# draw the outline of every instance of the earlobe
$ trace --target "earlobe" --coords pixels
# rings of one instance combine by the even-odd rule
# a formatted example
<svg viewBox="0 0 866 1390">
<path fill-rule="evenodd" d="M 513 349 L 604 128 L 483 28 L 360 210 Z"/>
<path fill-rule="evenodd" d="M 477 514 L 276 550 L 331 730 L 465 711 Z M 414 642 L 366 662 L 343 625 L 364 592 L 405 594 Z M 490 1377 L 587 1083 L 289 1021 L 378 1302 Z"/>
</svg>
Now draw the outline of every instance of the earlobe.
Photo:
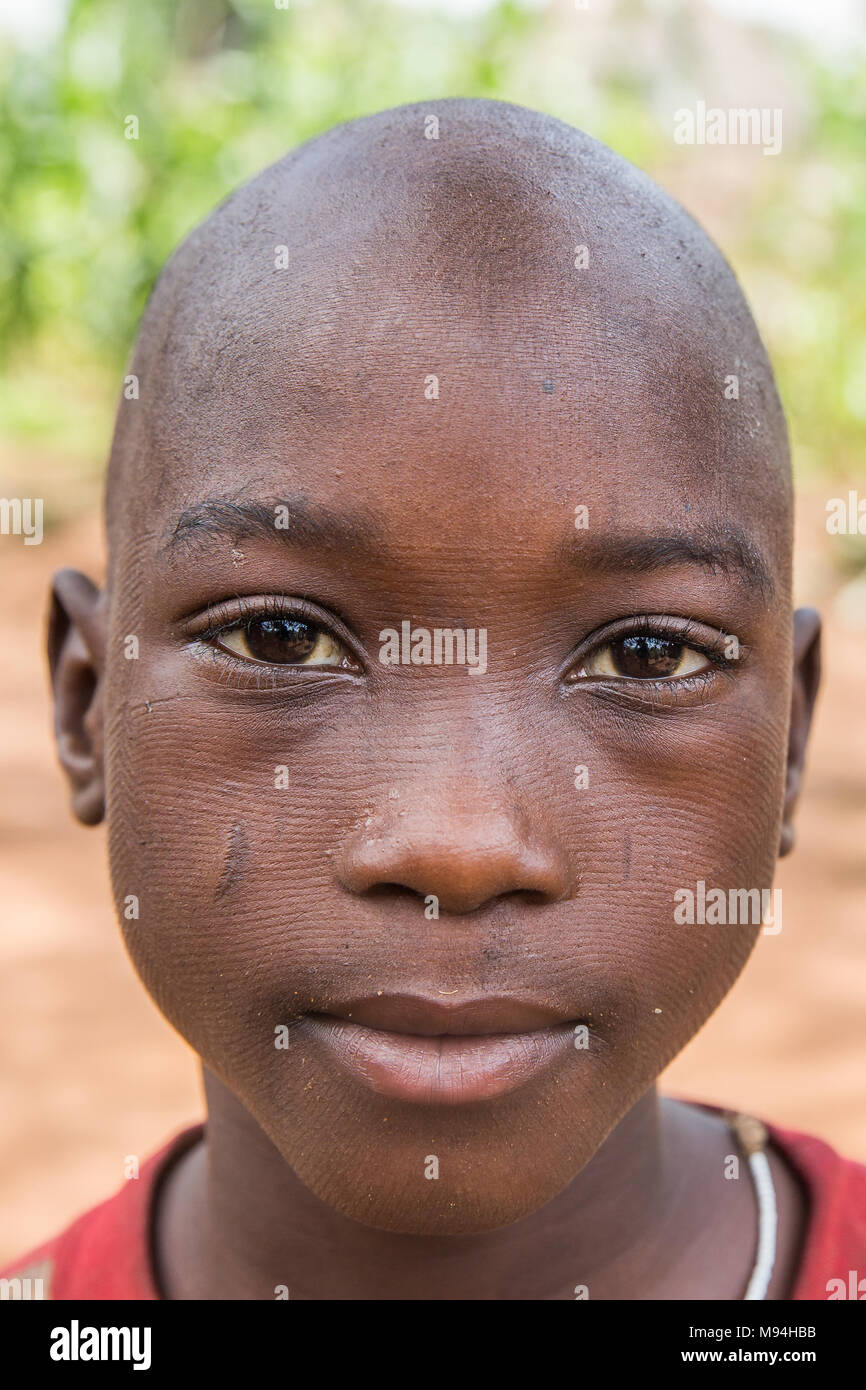
<svg viewBox="0 0 866 1390">
<path fill-rule="evenodd" d="M 794 612 L 793 671 L 786 785 L 779 849 L 779 856 L 783 857 L 793 849 L 795 838 L 793 819 L 802 784 L 804 761 L 810 726 L 820 680 L 820 651 L 821 619 L 815 610 L 804 608 Z"/>
<path fill-rule="evenodd" d="M 71 570 L 61 570 L 54 578 L 48 628 L 48 655 L 55 706 L 55 734 L 59 758 L 71 788 L 73 813 L 85 825 L 96 825 L 104 818 L 104 782 L 102 704 L 102 681 L 106 642 L 106 612 L 104 595 L 84 574 Z"/>
</svg>

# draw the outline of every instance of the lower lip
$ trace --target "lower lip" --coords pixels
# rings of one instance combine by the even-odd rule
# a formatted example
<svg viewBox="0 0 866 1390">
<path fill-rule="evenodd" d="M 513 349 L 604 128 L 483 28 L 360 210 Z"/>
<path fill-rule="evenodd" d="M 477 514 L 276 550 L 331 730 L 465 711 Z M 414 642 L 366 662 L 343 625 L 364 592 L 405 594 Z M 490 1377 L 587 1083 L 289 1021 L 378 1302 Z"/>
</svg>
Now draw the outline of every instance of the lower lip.
<svg viewBox="0 0 866 1390">
<path fill-rule="evenodd" d="M 570 1023 L 518 1034 L 421 1036 L 376 1030 L 350 1021 L 319 1015 L 304 1018 L 304 1032 L 323 1045 L 343 1069 L 375 1091 L 395 1100 L 437 1105 L 456 1105 L 491 1099 L 511 1092 L 541 1073 L 572 1046 L 575 1026 Z"/>
</svg>

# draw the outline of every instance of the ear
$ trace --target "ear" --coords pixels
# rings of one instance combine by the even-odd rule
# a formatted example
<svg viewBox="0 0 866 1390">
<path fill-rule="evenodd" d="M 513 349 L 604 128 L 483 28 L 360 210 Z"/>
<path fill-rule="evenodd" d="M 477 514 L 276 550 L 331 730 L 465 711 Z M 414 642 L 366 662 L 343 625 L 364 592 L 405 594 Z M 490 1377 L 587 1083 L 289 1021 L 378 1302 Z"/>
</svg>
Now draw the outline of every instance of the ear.
<svg viewBox="0 0 866 1390">
<path fill-rule="evenodd" d="M 802 608 L 794 612 L 793 673 L 786 786 L 779 851 L 780 856 L 788 855 L 794 844 L 793 818 L 801 787 L 806 747 L 820 676 L 820 651 L 821 621 L 818 613 L 811 609 Z"/>
<path fill-rule="evenodd" d="M 71 786 L 73 814 L 85 825 L 97 825 L 104 817 L 104 791 L 102 689 L 107 629 L 105 596 L 85 575 L 70 569 L 58 571 L 54 578 L 48 628 L 48 655 L 55 707 L 55 734 L 60 762 Z"/>
</svg>

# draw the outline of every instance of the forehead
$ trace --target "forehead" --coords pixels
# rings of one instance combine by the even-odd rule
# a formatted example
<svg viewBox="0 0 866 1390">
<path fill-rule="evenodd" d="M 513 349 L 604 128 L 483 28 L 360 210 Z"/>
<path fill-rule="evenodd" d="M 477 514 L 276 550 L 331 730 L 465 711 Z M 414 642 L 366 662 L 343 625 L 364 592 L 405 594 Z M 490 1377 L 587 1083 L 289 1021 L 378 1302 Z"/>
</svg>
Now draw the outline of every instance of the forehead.
<svg viewBox="0 0 866 1390">
<path fill-rule="evenodd" d="M 548 288 L 511 302 L 495 316 L 469 312 L 460 319 L 442 295 L 423 286 L 397 291 L 380 280 L 374 298 L 362 296 L 323 316 L 312 302 L 286 322 L 267 297 L 260 305 L 255 330 L 210 364 L 206 389 L 189 364 L 189 347 L 161 364 L 158 408 L 150 427 L 152 502 L 157 531 L 171 525 L 179 511 L 210 496 L 242 492 L 265 499 L 300 493 L 326 504 L 378 513 L 387 528 L 405 526 L 406 516 L 448 518 L 451 536 L 463 526 L 468 543 L 479 540 L 479 521 L 552 544 L 550 532 L 566 527 L 577 503 L 591 507 L 595 521 L 621 527 L 699 524 L 735 517 L 754 535 L 771 543 L 782 505 L 778 440 L 761 415 L 758 377 L 728 338 L 701 330 L 690 304 L 684 304 L 674 326 L 672 305 L 645 303 L 638 317 L 633 294 L 590 297 L 576 308 L 555 304 Z M 736 375 L 738 396 L 725 386 Z"/>
<path fill-rule="evenodd" d="M 385 529 L 405 527 L 407 516 L 449 515 L 449 534 L 477 546 L 485 528 L 519 526 L 531 548 L 547 547 L 576 503 L 593 508 L 593 527 L 703 523 L 738 517 L 755 534 L 787 529 L 786 443 L 781 413 L 757 330 L 724 260 L 690 218 L 639 173 L 583 136 L 526 113 L 449 106 L 447 139 L 425 142 L 414 110 L 391 113 L 334 132 L 259 176 L 193 235 L 158 286 L 139 349 L 143 397 L 118 430 L 133 435 L 138 517 L 146 510 L 158 537 L 182 510 L 211 495 L 297 495 L 377 513 Z M 436 528 L 427 526 L 418 543 L 435 549 Z"/>
</svg>

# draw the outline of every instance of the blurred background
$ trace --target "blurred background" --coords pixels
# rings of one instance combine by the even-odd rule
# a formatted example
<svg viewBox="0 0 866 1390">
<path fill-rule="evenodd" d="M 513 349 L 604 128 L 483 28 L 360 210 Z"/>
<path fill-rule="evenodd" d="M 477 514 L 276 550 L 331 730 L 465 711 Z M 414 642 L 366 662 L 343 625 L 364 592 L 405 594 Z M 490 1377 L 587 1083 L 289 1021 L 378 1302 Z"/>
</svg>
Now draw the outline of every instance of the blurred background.
<svg viewBox="0 0 866 1390">
<path fill-rule="evenodd" d="M 761 939 L 746 973 L 722 1008 L 662 1079 L 669 1093 L 750 1109 L 776 1122 L 812 1131 L 866 1161 L 866 957 L 863 925 L 866 896 L 866 533 L 829 534 L 827 502 L 866 492 L 866 297 L 866 15 L 858 0 L 447 0 L 0 0 L 0 493 L 44 499 L 45 535 L 41 546 L 0 535 L 2 702 L 0 709 L 0 1261 L 23 1251 L 121 1184 L 126 1154 L 144 1155 L 203 1113 L 194 1058 L 148 1001 L 120 946 L 109 893 L 104 832 L 74 825 L 55 763 L 42 646 L 47 589 L 54 568 L 74 564 L 101 578 L 104 561 L 98 505 L 114 410 L 135 325 L 156 272 L 183 235 L 235 186 L 298 142 L 338 122 L 401 102 L 453 95 L 496 97 L 544 110 L 588 130 L 645 169 L 684 203 L 721 245 L 744 285 L 776 366 L 792 434 L 798 489 L 797 596 L 821 608 L 827 625 L 826 673 L 800 817 L 799 847 L 780 867 L 784 930 Z M 783 110 L 783 142 L 778 156 L 751 145 L 678 145 L 673 138 L 676 110 L 698 103 Z"/>
</svg>

